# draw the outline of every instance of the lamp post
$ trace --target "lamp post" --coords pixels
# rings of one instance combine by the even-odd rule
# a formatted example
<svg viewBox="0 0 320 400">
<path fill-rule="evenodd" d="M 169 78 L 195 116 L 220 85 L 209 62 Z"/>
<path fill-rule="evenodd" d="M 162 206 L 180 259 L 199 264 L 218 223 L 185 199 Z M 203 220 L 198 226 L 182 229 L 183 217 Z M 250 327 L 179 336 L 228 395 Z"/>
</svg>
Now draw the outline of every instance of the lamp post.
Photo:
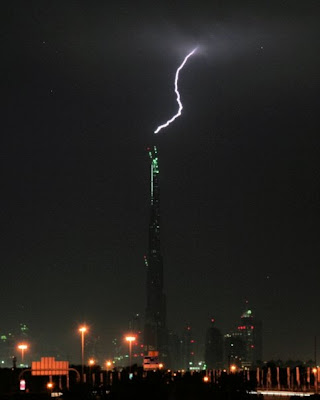
<svg viewBox="0 0 320 400">
<path fill-rule="evenodd" d="M 87 327 L 85 326 L 83 326 L 79 328 L 79 332 L 81 333 L 81 365 L 82 375 L 82 379 L 83 381 L 84 373 L 84 344 L 85 334 L 87 331 Z"/>
<path fill-rule="evenodd" d="M 312 369 L 312 371 L 314 375 L 314 388 L 316 395 L 318 392 L 318 368 L 316 367 Z"/>
<path fill-rule="evenodd" d="M 109 360 L 107 360 L 105 364 L 106 366 L 106 370 L 107 384 L 109 384 L 109 375 L 110 367 L 112 366 L 112 362 Z"/>
<path fill-rule="evenodd" d="M 26 344 L 19 344 L 18 347 L 19 350 L 21 350 L 21 364 L 24 365 L 24 354 L 25 350 L 29 349 L 28 348 L 28 345 Z"/>
<path fill-rule="evenodd" d="M 136 340 L 136 337 L 134 336 L 126 336 L 125 339 L 129 344 L 129 361 L 130 363 L 129 368 L 131 374 L 132 355 L 132 342 Z"/>
<path fill-rule="evenodd" d="M 95 360 L 92 358 L 90 358 L 88 362 L 89 366 L 90 376 L 89 380 L 90 379 L 92 383 L 93 386 L 94 384 L 94 380 L 93 375 L 92 368 L 95 364 Z"/>
</svg>

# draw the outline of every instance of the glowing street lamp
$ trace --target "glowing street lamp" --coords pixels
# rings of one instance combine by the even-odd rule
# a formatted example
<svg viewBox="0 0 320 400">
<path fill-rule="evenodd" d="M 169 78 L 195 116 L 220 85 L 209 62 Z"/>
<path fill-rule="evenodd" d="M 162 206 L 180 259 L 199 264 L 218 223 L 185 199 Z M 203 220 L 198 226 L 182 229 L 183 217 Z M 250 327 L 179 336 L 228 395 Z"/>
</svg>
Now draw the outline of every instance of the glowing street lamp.
<svg viewBox="0 0 320 400">
<path fill-rule="evenodd" d="M 231 373 L 235 373 L 237 370 L 237 366 L 233 364 L 233 365 L 230 366 L 230 371 Z"/>
<path fill-rule="evenodd" d="M 81 332 L 81 356 L 82 374 L 82 380 L 84 376 L 84 344 L 85 334 L 87 331 L 88 330 L 86 326 L 82 326 L 79 329 L 80 334 Z"/>
<path fill-rule="evenodd" d="M 92 380 L 92 384 L 94 384 L 94 375 L 92 371 L 92 367 L 95 365 L 95 360 L 92 358 L 91 357 L 88 361 L 90 374 L 90 379 Z"/>
<path fill-rule="evenodd" d="M 136 337 L 134 336 L 126 336 L 125 339 L 129 344 L 129 358 L 130 365 L 129 367 L 131 373 L 132 356 L 132 341 L 133 343 L 136 339 Z"/>
<path fill-rule="evenodd" d="M 20 344 L 17 346 L 20 351 L 21 349 L 21 364 L 24 365 L 24 354 L 25 350 L 29 349 L 28 348 L 28 345 L 26 344 Z"/>
<path fill-rule="evenodd" d="M 109 371 L 109 370 L 112 365 L 112 363 L 109 359 L 108 361 L 105 362 L 107 363 L 105 363 L 107 371 Z"/>
<path fill-rule="evenodd" d="M 109 384 L 109 378 L 110 380 L 109 373 L 110 369 L 113 364 L 112 361 L 108 360 L 105 362 L 107 374 L 106 377 L 107 375 L 107 384 Z"/>
<path fill-rule="evenodd" d="M 317 394 L 318 392 L 318 368 L 316 367 L 315 366 L 312 370 L 312 371 L 314 375 L 314 389 Z"/>
</svg>

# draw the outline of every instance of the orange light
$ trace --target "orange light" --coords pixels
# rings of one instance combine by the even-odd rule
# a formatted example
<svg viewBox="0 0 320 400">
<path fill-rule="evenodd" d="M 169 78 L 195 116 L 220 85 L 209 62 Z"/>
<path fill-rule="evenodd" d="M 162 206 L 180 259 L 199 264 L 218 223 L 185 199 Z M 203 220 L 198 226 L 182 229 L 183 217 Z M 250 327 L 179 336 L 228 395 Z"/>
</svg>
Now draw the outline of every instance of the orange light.
<svg viewBox="0 0 320 400">
<path fill-rule="evenodd" d="M 48 389 L 52 389 L 54 385 L 53 384 L 52 382 L 48 382 L 47 385 L 47 387 Z"/>
<path fill-rule="evenodd" d="M 18 344 L 18 349 L 23 350 L 24 350 L 28 349 L 28 345 L 26 344 L 20 344 L 19 346 Z"/>
<path fill-rule="evenodd" d="M 160 363 L 159 365 L 159 369 L 162 369 L 164 365 L 162 364 L 164 363 Z"/>
<path fill-rule="evenodd" d="M 131 342 L 135 341 L 136 339 L 136 337 L 134 336 L 126 336 L 125 339 L 126 341 Z"/>
<path fill-rule="evenodd" d="M 79 332 L 83 333 L 87 332 L 87 327 L 85 326 L 83 326 L 79 328 Z"/>
<path fill-rule="evenodd" d="M 203 379 L 204 382 L 209 382 L 209 377 L 208 376 L 204 376 Z"/>
<path fill-rule="evenodd" d="M 237 368 L 236 365 L 231 365 L 230 368 L 231 373 L 232 372 L 236 372 Z"/>
<path fill-rule="evenodd" d="M 111 361 L 106 361 L 106 365 L 107 367 L 111 367 L 112 363 Z"/>
<path fill-rule="evenodd" d="M 95 361 L 92 357 L 91 360 L 90 358 L 88 362 L 90 366 L 94 365 L 95 363 Z"/>
<path fill-rule="evenodd" d="M 317 372 L 317 368 L 313 368 L 312 371 L 315 375 Z"/>
</svg>

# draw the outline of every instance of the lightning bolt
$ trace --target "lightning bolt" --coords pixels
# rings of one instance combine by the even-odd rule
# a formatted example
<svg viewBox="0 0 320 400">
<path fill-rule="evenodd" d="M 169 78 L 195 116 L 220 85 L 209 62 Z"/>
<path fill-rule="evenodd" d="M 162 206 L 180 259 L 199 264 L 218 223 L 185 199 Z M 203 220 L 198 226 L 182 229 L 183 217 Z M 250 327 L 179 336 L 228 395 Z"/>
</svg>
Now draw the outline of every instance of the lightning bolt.
<svg viewBox="0 0 320 400">
<path fill-rule="evenodd" d="M 178 86 L 179 74 L 182 69 L 186 63 L 189 57 L 190 57 L 194 54 L 197 49 L 198 48 L 195 48 L 186 56 L 181 64 L 178 68 L 175 75 L 175 79 L 174 83 L 176 96 L 176 100 L 178 104 L 179 107 L 177 113 L 170 119 L 165 123 L 157 127 L 157 129 L 153 132 L 156 134 L 163 128 L 167 127 L 170 124 L 177 118 L 181 115 L 183 107 L 183 106 L 180 99 L 180 94 L 178 90 Z"/>
</svg>

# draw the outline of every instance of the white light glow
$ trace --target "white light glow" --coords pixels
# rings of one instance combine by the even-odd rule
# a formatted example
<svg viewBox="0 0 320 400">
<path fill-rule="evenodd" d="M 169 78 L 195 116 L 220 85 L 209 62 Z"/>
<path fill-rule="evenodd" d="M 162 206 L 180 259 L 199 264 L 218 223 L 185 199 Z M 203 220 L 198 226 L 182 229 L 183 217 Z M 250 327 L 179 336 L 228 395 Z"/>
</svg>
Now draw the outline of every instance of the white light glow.
<svg viewBox="0 0 320 400">
<path fill-rule="evenodd" d="M 260 390 L 256 391 L 252 391 L 248 393 L 251 394 L 261 394 L 265 396 L 284 396 L 288 397 L 293 396 L 308 397 L 314 394 L 313 392 L 302 392 L 286 391 L 282 391 L 264 390 Z"/>
<path fill-rule="evenodd" d="M 175 84 L 174 82 L 175 88 L 176 98 L 179 108 L 178 107 L 178 112 L 170 119 L 165 123 L 157 127 L 157 129 L 153 132 L 156 134 L 163 128 L 167 127 L 173 121 L 180 116 L 183 108 L 183 106 L 180 99 L 180 94 L 178 90 L 178 85 L 179 73 L 182 68 L 183 68 L 189 57 L 193 55 L 197 49 L 198 48 L 195 48 L 185 57 L 182 63 L 178 68 L 176 72 L 175 79 Z"/>
</svg>

